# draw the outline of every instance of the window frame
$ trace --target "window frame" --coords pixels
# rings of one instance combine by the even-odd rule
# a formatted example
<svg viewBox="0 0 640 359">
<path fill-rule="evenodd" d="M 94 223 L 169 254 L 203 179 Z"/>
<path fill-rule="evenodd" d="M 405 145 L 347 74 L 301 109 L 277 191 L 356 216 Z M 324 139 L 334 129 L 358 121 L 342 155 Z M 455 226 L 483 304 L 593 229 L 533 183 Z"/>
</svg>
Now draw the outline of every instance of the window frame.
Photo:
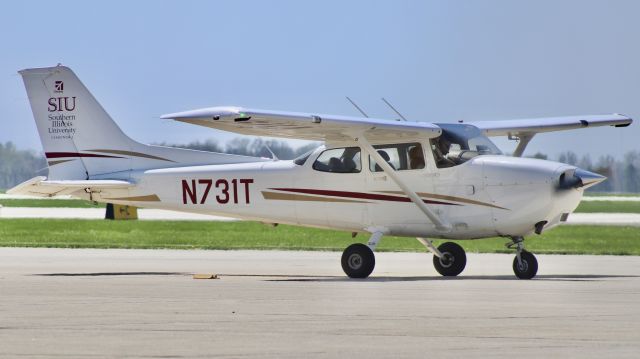
<svg viewBox="0 0 640 359">
<path fill-rule="evenodd" d="M 358 174 L 362 173 L 363 163 L 362 155 L 363 151 L 359 146 L 347 146 L 343 147 L 338 147 L 326 148 L 320 152 L 319 156 L 316 156 L 312 164 L 311 163 L 311 168 L 315 171 L 326 173 L 339 174 Z M 357 153 L 352 157 L 356 157 L 359 153 L 359 167 L 357 162 L 356 164 L 355 171 L 346 172 L 325 170 L 323 169 L 318 169 L 316 166 L 323 154 L 329 151 L 339 150 L 343 150 L 342 154 L 349 149 L 357 149 Z M 330 157 L 333 158 L 338 158 L 336 157 Z M 342 157 L 339 159 L 342 160 Z M 325 166 L 329 166 L 328 164 Z"/>
<path fill-rule="evenodd" d="M 413 142 L 403 142 L 397 143 L 379 144 L 373 146 L 375 150 L 384 150 L 385 148 L 404 149 L 405 160 L 407 168 L 403 169 L 395 169 L 396 172 L 413 171 L 418 171 L 427 169 L 427 155 L 425 152 L 425 148 L 424 144 L 420 141 Z M 422 168 L 410 168 L 410 160 L 408 156 L 409 149 L 415 146 L 419 146 L 421 150 L 421 153 L 424 164 Z M 368 164 L 369 172 L 373 174 L 385 172 L 382 169 L 378 171 L 374 169 L 377 164 L 373 158 L 368 154 Z M 399 158 L 400 164 L 401 166 L 403 160 Z"/>
</svg>

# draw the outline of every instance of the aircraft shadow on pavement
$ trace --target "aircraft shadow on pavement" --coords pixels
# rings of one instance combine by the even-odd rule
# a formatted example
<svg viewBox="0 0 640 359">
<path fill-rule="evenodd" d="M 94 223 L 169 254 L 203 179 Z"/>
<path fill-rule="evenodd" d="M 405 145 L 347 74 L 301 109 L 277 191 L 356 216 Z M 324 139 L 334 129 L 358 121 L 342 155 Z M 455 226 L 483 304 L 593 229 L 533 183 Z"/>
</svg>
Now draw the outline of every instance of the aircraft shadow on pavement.
<svg viewBox="0 0 640 359">
<path fill-rule="evenodd" d="M 60 277 L 88 277 L 111 276 L 168 276 L 187 275 L 191 275 L 191 273 L 173 272 L 141 272 L 105 272 L 83 273 L 45 273 L 33 274 L 33 276 Z"/>
<path fill-rule="evenodd" d="M 265 279 L 269 281 L 300 282 L 399 282 L 422 281 L 443 281 L 478 280 L 521 281 L 513 275 L 489 275 L 481 276 L 477 275 L 471 276 L 446 277 L 436 276 L 408 276 L 410 277 L 375 276 L 364 279 L 354 279 L 342 276 L 282 276 L 276 276 L 285 278 Z M 625 278 L 638 278 L 638 275 L 604 275 L 588 274 L 572 275 L 537 275 L 534 280 L 551 281 L 598 281 L 606 279 Z M 272 277 L 274 276 L 260 275 L 266 277 Z"/>
</svg>

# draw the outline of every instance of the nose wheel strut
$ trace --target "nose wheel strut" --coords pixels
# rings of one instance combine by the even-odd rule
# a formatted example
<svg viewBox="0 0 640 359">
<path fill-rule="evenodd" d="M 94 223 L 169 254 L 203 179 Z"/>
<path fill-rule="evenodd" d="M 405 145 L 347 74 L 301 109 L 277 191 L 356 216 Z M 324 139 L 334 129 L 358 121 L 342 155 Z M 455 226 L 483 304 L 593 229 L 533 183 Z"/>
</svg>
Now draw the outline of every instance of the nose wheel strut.
<svg viewBox="0 0 640 359">
<path fill-rule="evenodd" d="M 507 248 L 515 248 L 516 252 L 516 256 L 513 262 L 513 270 L 515 275 L 520 279 L 532 279 L 537 274 L 538 264 L 536 257 L 531 253 L 525 250 L 524 245 L 524 237 L 512 237 L 512 242 L 506 244 Z"/>
</svg>

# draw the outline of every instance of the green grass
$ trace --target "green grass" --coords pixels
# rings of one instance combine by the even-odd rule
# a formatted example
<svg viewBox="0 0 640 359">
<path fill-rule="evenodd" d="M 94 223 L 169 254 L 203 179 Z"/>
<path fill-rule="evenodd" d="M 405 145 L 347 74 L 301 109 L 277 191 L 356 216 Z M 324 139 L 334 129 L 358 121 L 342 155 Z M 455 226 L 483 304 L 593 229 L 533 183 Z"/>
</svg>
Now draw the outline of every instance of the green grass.
<svg viewBox="0 0 640 359">
<path fill-rule="evenodd" d="M 92 202 L 83 200 L 65 199 L 0 199 L 0 205 L 7 207 L 40 207 L 63 208 L 104 208 L 106 204 Z"/>
<path fill-rule="evenodd" d="M 640 201 L 634 202 L 636 201 L 582 201 L 578 207 L 575 212 L 582 213 L 640 213 Z"/>
<path fill-rule="evenodd" d="M 0 199 L 0 205 L 7 207 L 54 207 L 77 208 L 103 208 L 106 206 L 100 203 L 96 204 L 92 202 L 81 200 L 53 199 Z M 624 201 L 582 201 L 576 211 L 578 213 L 640 213 L 640 202 Z"/>
<path fill-rule="evenodd" d="M 612 192 L 614 193 L 602 192 L 586 192 L 584 196 L 593 197 L 611 196 L 616 197 L 636 197 L 640 196 L 640 193 L 620 193 Z"/>
<path fill-rule="evenodd" d="M 138 248 L 199 249 L 264 249 L 341 251 L 351 243 L 367 241 L 367 235 L 360 235 L 354 239 L 344 232 L 296 227 L 283 225 L 273 228 L 254 222 L 155 221 L 58 220 L 54 219 L 0 219 L 0 246 L 11 247 L 113 248 Z M 640 255 L 640 230 L 636 227 L 582 226 L 562 226 L 539 236 L 527 238 L 527 249 L 538 253 Z M 500 237 L 485 240 L 467 241 L 458 241 L 468 252 L 514 252 L 503 247 L 508 240 Z M 385 237 L 377 249 L 381 251 L 424 251 L 423 247 L 413 238 Z"/>
</svg>

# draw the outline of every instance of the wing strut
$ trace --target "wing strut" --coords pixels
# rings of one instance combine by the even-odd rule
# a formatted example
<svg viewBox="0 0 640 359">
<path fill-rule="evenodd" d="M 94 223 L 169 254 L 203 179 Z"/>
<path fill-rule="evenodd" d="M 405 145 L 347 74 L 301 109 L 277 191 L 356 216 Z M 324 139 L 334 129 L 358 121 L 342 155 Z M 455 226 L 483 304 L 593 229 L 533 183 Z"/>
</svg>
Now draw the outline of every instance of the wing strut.
<svg viewBox="0 0 640 359">
<path fill-rule="evenodd" d="M 513 157 L 522 157 L 522 155 L 528 144 L 535 135 L 535 133 L 530 133 L 532 134 L 525 134 L 518 136 L 519 142 L 513 154 Z"/>
<path fill-rule="evenodd" d="M 447 232 L 451 230 L 451 225 L 443 221 L 425 204 L 420 196 L 409 188 L 399 177 L 394 170 L 380 155 L 364 136 L 362 136 L 357 140 L 361 144 L 364 151 L 370 155 L 383 170 L 400 188 L 429 219 L 436 227 L 437 230 Z"/>
</svg>

